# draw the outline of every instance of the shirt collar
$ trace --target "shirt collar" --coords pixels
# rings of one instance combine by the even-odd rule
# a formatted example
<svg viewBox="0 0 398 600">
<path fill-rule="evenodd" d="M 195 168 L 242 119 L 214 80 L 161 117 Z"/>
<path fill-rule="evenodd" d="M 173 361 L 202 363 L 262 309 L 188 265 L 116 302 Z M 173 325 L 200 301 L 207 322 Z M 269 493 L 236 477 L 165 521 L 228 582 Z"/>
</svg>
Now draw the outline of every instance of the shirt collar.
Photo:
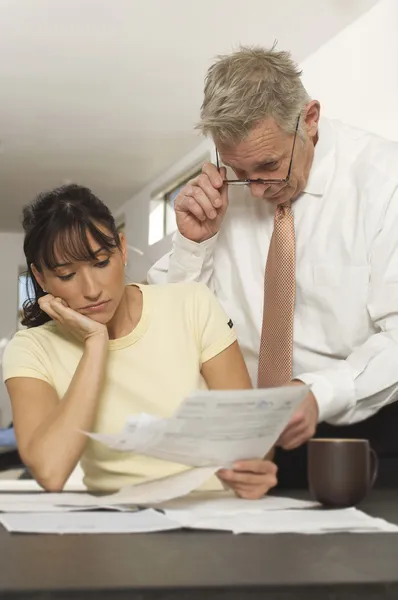
<svg viewBox="0 0 398 600">
<path fill-rule="evenodd" d="M 314 150 L 314 157 L 306 187 L 305 186 L 304 193 L 321 196 L 325 190 L 326 184 L 332 172 L 332 166 L 335 148 L 335 140 L 333 128 L 331 122 L 325 118 L 321 118 L 318 127 L 318 140 Z"/>
</svg>

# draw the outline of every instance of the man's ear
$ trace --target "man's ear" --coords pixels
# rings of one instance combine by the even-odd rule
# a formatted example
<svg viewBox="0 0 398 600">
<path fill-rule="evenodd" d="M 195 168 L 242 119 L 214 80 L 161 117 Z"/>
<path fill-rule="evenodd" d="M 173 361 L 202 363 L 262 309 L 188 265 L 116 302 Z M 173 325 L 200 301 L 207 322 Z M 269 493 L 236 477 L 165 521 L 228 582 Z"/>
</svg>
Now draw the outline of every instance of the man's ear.
<svg viewBox="0 0 398 600">
<path fill-rule="evenodd" d="M 307 132 L 310 138 L 315 137 L 318 131 L 318 127 L 320 116 L 320 104 L 317 100 L 313 100 L 308 103 L 305 109 L 304 117 L 305 125 Z"/>
</svg>

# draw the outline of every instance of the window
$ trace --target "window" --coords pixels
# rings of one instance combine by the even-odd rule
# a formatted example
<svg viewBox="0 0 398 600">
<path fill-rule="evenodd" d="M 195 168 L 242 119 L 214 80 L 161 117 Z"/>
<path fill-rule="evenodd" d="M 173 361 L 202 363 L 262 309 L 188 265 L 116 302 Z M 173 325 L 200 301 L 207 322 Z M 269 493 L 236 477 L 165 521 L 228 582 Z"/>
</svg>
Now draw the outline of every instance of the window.
<svg viewBox="0 0 398 600">
<path fill-rule="evenodd" d="M 174 203 L 175 199 L 187 182 L 201 173 L 201 165 L 210 158 L 206 155 L 199 163 L 172 184 L 157 192 L 153 196 L 150 202 L 149 227 L 149 237 L 148 244 L 152 245 L 171 234 L 177 229 L 174 208 Z"/>
</svg>

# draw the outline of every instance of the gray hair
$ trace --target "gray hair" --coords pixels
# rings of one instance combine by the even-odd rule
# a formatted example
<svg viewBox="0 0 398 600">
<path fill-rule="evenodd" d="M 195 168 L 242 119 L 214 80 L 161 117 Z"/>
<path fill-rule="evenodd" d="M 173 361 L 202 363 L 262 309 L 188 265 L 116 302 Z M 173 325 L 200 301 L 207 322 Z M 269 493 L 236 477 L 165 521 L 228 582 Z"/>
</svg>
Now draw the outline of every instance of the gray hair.
<svg viewBox="0 0 398 600">
<path fill-rule="evenodd" d="M 217 61 L 209 68 L 205 80 L 204 99 L 201 109 L 201 120 L 197 127 L 206 135 L 210 135 L 217 144 L 227 146 L 244 140 L 257 123 L 269 117 L 273 118 L 279 127 L 288 133 L 294 133 L 298 117 L 310 100 L 301 80 L 301 73 L 289 52 L 275 50 L 275 46 L 268 50 L 258 47 L 241 47 L 238 51 L 231 54 L 217 57 Z M 298 132 L 302 133 L 301 126 Z"/>
</svg>

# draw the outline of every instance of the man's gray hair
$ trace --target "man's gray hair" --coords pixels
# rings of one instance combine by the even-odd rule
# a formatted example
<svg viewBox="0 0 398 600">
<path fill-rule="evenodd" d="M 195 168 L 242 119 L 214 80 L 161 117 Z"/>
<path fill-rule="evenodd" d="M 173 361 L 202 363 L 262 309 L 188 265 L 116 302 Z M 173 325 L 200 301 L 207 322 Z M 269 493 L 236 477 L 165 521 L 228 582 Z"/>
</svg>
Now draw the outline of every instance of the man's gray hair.
<svg viewBox="0 0 398 600">
<path fill-rule="evenodd" d="M 197 127 L 206 135 L 210 135 L 218 146 L 229 146 L 244 140 L 257 123 L 270 117 L 287 133 L 294 133 L 298 117 L 310 100 L 301 80 L 301 72 L 289 53 L 284 51 L 276 51 L 275 46 L 268 50 L 257 47 L 242 47 L 236 52 L 229 55 L 219 56 L 217 60 L 208 70 L 205 81 L 204 99 L 201 109 L 201 120 Z"/>
</svg>

